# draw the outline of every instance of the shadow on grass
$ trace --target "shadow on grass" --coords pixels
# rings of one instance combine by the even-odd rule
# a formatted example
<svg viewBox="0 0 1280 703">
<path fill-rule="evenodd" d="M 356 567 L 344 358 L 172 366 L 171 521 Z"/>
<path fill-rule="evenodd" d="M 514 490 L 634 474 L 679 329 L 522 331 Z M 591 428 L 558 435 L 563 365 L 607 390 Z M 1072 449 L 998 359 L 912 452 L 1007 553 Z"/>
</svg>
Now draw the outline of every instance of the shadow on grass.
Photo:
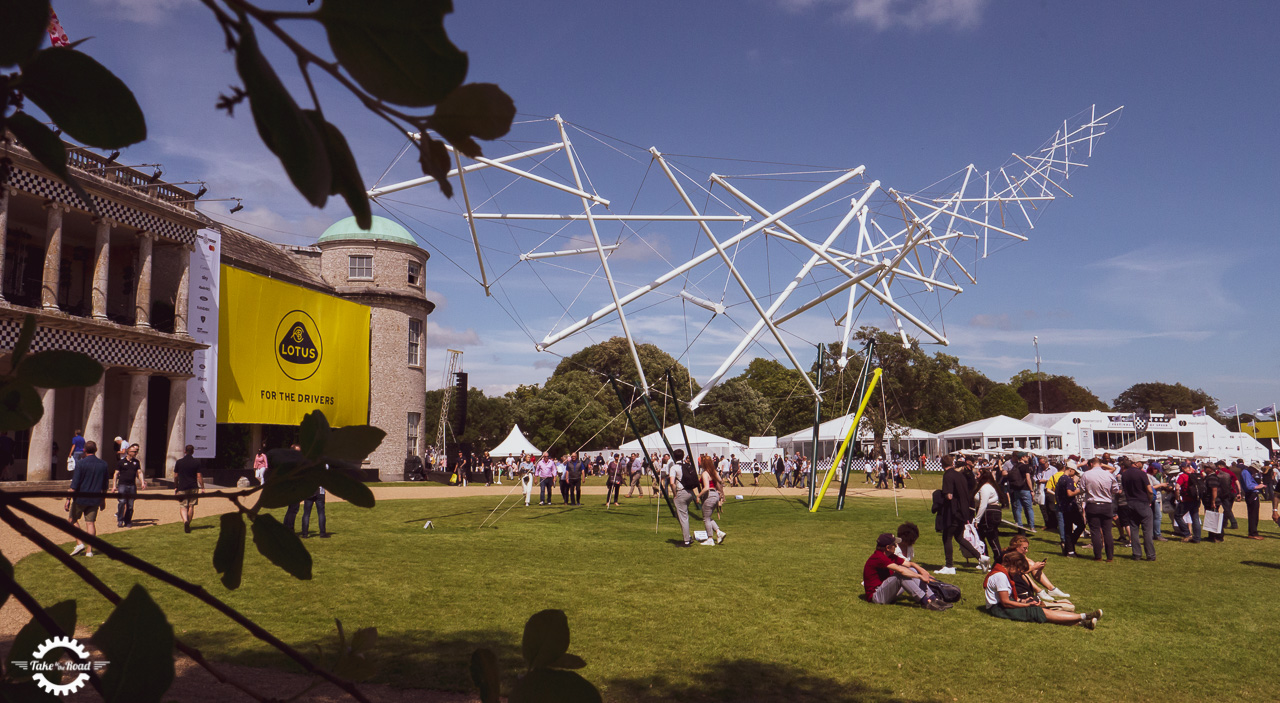
<svg viewBox="0 0 1280 703">
<path fill-rule="evenodd" d="M 840 681 L 811 673 L 798 667 L 752 659 L 725 659 L 694 668 L 688 680 L 672 681 L 662 675 L 618 679 L 606 682 L 595 681 L 607 699 L 648 703 L 662 701 L 677 701 L 699 703 L 724 702 L 743 703 L 759 701 L 787 701 L 791 703 L 825 702 L 844 703 L 905 703 L 906 699 L 896 696 L 889 690 L 858 681 Z"/>
<path fill-rule="evenodd" d="M 1280 569 L 1280 564 L 1268 562 L 1264 562 L 1249 560 L 1239 562 L 1243 565 L 1269 568 L 1274 569 Z"/>
</svg>

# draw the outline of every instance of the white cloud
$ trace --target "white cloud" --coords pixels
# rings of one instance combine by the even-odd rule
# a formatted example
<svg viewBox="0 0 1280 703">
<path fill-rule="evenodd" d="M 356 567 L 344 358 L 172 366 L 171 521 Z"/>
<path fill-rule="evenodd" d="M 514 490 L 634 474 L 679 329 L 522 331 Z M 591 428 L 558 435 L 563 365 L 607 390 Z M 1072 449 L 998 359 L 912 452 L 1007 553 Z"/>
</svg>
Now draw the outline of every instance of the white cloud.
<svg viewBox="0 0 1280 703">
<path fill-rule="evenodd" d="M 175 10 L 198 6 L 197 0 L 92 0 L 93 4 L 106 11 L 112 15 L 121 19 L 147 25 L 154 25 L 159 24 L 169 17 Z"/>
<path fill-rule="evenodd" d="M 464 330 L 458 330 L 440 325 L 432 321 L 428 320 L 427 334 L 428 344 L 439 347 L 480 346 L 480 336 L 471 328 Z"/>
<path fill-rule="evenodd" d="M 806 10 L 820 4 L 839 5 L 838 16 L 850 22 L 869 25 L 879 31 L 900 27 L 916 30 L 937 26 L 948 26 L 958 28 L 970 28 L 980 24 L 983 12 L 989 0 L 782 0 L 783 5 L 797 11 Z"/>
</svg>

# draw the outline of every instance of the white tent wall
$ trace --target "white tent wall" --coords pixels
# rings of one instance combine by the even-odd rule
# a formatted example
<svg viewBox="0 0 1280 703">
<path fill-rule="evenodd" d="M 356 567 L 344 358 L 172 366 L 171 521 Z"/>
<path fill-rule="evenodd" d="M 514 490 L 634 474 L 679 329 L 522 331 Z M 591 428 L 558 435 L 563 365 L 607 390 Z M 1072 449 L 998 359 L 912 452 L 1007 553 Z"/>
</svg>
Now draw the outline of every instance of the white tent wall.
<svg viewBox="0 0 1280 703">
<path fill-rule="evenodd" d="M 963 450 L 1008 452 L 1022 450 L 1040 453 L 1060 449 L 1063 440 L 1061 431 L 1037 425 L 1001 415 L 971 422 L 938 434 L 941 450 L 948 453 Z"/>
<path fill-rule="evenodd" d="M 1212 417 L 1178 414 L 1152 414 L 1146 423 L 1146 451 L 1157 452 L 1172 450 L 1186 451 L 1197 456 L 1227 459 L 1264 460 L 1268 457 L 1267 448 L 1245 433 L 1231 431 Z M 1054 414 L 1028 414 L 1023 421 L 1062 433 L 1063 449 L 1067 454 L 1076 454 L 1086 458 L 1107 451 L 1114 452 L 1138 439 L 1138 432 L 1132 415 L 1123 413 L 1092 411 Z"/>
</svg>

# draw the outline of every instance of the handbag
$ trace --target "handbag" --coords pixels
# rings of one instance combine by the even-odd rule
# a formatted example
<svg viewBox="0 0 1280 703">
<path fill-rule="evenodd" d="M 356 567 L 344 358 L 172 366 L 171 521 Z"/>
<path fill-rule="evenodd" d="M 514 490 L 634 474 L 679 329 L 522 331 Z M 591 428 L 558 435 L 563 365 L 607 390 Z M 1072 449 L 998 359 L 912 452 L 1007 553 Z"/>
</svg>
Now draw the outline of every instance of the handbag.
<svg viewBox="0 0 1280 703">
<path fill-rule="evenodd" d="M 964 525 L 963 534 L 962 536 L 965 542 L 976 551 L 979 556 L 985 555 L 985 545 L 979 534 L 974 522 L 969 522 Z"/>
<path fill-rule="evenodd" d="M 1203 523 L 1204 531 L 1221 535 L 1223 526 L 1223 515 L 1222 511 L 1206 511 Z"/>
</svg>

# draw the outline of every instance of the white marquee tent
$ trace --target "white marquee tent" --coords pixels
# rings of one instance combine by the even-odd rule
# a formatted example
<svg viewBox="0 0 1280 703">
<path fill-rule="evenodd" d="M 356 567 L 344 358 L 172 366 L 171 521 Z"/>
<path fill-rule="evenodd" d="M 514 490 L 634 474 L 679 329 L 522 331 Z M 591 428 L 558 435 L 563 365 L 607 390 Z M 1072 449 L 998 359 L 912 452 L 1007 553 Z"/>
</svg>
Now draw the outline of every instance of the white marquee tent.
<svg viewBox="0 0 1280 703">
<path fill-rule="evenodd" d="M 926 431 L 891 423 L 882 440 L 887 445 L 899 456 L 937 455 L 938 436 Z M 824 422 L 819 425 L 819 460 L 832 457 L 847 434 L 854 415 L 850 414 Z M 810 457 L 813 434 L 812 426 L 778 438 L 778 445 L 789 453 L 799 452 Z M 867 452 L 874 446 L 874 434 L 865 421 L 859 429 L 857 440 L 863 452 Z"/>
<path fill-rule="evenodd" d="M 742 459 L 750 459 L 746 445 L 693 427 L 685 426 L 690 446 L 694 454 L 713 454 L 737 456 Z M 673 448 L 685 448 L 685 441 L 679 425 L 672 425 L 662 431 Z M 666 453 L 666 448 L 656 431 L 642 438 L 646 451 L 662 454 Z M 618 451 L 627 454 L 640 451 L 640 441 L 633 440 L 622 445 Z"/>
<path fill-rule="evenodd" d="M 1063 433 L 1059 430 L 1049 428 L 1002 415 L 998 415 L 965 424 L 938 434 L 942 450 L 948 453 L 963 450 L 1009 452 L 1019 450 L 1042 452 L 1049 450 L 1061 450 Z"/>
<path fill-rule="evenodd" d="M 522 452 L 537 455 L 541 455 L 541 450 L 537 449 L 525 436 L 516 423 L 507 437 L 490 451 L 490 457 L 501 458 L 511 456 L 519 457 Z"/>
</svg>

